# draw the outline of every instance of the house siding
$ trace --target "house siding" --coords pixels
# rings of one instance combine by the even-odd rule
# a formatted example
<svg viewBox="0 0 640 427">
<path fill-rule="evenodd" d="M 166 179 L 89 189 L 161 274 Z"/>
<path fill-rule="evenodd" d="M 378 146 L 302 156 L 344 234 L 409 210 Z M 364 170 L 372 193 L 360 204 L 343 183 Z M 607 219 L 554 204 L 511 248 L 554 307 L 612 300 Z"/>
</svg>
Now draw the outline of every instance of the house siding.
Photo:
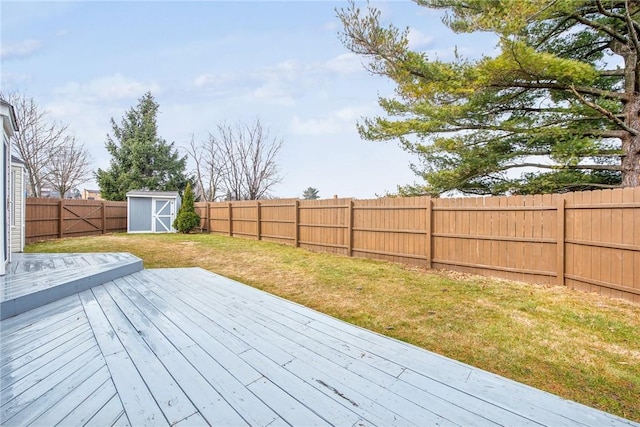
<svg viewBox="0 0 640 427">
<path fill-rule="evenodd" d="M 22 165 L 12 164 L 11 169 L 11 213 L 11 239 L 11 252 L 23 252 L 24 248 L 24 218 L 25 200 L 24 193 L 25 191 L 24 172 Z"/>
<path fill-rule="evenodd" d="M 2 150 L 1 156 L 2 158 L 2 185 L 0 188 L 0 203 L 3 214 L 3 219 L 0 225 L 0 233 L 2 236 L 2 244 L 0 249 L 2 261 L 0 263 L 0 274 L 5 274 L 6 265 L 9 260 L 9 246 L 10 238 L 8 228 L 9 224 L 9 214 L 7 200 L 9 177 L 8 157 L 10 150 L 10 144 L 7 135 L 3 131 Z"/>
<path fill-rule="evenodd" d="M 0 262 L 0 274 L 5 274 L 6 265 L 10 260 L 10 216 L 8 199 L 9 193 L 10 165 L 11 144 L 10 138 L 18 129 L 14 108 L 3 99 L 0 99 L 0 116 L 2 123 L 2 135 L 1 154 L 0 152 L 2 167 L 2 184 L 0 187 L 0 208 L 2 209 L 3 217 L 0 226 L 0 233 L 2 236 L 2 243 L 0 246 L 0 258 L 3 258 Z"/>
</svg>

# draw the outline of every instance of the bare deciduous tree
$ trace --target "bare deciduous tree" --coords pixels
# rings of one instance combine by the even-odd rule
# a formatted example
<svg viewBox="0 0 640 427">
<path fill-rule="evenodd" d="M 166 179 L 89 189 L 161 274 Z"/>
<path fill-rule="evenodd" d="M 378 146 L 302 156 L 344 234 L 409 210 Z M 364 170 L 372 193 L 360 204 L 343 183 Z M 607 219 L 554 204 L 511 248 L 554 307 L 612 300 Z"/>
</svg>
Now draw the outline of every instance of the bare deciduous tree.
<svg viewBox="0 0 640 427">
<path fill-rule="evenodd" d="M 46 182 L 47 170 L 51 157 L 56 156 L 65 141 L 68 125 L 46 121 L 47 111 L 39 109 L 33 98 L 29 98 L 24 94 L 17 91 L 1 97 L 14 106 L 16 113 L 16 117 L 20 131 L 14 134 L 12 138 L 12 147 L 14 152 L 24 161 L 29 185 L 28 191 L 30 196 L 40 197 L 42 188 Z"/>
<path fill-rule="evenodd" d="M 77 143 L 76 138 L 72 136 L 67 136 L 57 151 L 49 157 L 49 162 L 46 168 L 47 172 L 45 180 L 53 189 L 59 193 L 60 198 L 64 198 L 66 194 L 75 187 L 88 181 L 91 176 L 90 164 L 91 160 L 89 153 L 82 144 Z"/>
<path fill-rule="evenodd" d="M 199 145 L 196 143 L 193 134 L 189 144 L 185 149 L 188 155 L 195 162 L 195 172 L 194 170 L 195 181 L 194 192 L 197 198 L 203 201 L 214 201 L 221 196 L 220 189 L 223 169 L 220 151 L 216 144 L 215 138 L 210 134 L 208 140 Z"/>
<path fill-rule="evenodd" d="M 236 131 L 237 143 L 237 148 L 241 165 L 245 194 L 247 199 L 256 200 L 264 197 L 272 186 L 280 182 L 280 178 L 278 174 L 275 158 L 282 146 L 283 141 L 276 138 L 271 138 L 267 130 L 264 129 L 258 119 L 253 124 L 245 126 L 242 128 L 238 127 Z"/>
<path fill-rule="evenodd" d="M 263 127 L 260 121 L 257 119 L 249 125 L 239 124 L 233 126 L 225 123 L 218 125 L 215 133 L 210 133 L 207 141 L 198 145 L 192 139 L 186 150 L 196 164 L 195 174 L 198 187 L 198 195 L 205 200 L 212 201 L 219 197 L 223 197 L 229 200 L 253 200 L 265 198 L 274 185 L 280 182 L 276 160 L 277 155 L 284 143 L 280 138 L 270 136 L 268 130 Z"/>
</svg>

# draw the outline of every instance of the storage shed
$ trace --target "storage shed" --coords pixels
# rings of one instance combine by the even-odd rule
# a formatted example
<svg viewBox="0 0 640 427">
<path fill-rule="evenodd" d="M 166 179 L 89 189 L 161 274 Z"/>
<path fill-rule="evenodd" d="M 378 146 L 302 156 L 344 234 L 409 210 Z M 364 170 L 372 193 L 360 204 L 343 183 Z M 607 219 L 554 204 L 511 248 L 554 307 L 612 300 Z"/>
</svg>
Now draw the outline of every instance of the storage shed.
<svg viewBox="0 0 640 427">
<path fill-rule="evenodd" d="M 131 191 L 126 194 L 127 198 L 127 210 L 128 214 L 127 229 L 128 233 L 164 233 L 177 231 L 172 226 L 180 207 L 181 201 L 178 192 L 140 191 Z"/>
</svg>

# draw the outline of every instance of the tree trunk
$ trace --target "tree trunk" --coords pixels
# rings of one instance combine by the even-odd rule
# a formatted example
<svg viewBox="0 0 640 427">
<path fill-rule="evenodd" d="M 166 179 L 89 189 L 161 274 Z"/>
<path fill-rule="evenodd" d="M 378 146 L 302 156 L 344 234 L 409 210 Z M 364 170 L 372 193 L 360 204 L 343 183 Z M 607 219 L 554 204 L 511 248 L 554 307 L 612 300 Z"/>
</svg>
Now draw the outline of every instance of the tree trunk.
<svg viewBox="0 0 640 427">
<path fill-rule="evenodd" d="M 624 155 L 622 162 L 622 187 L 640 187 L 640 94 L 636 94 L 630 102 L 625 107 L 626 111 L 626 115 L 629 119 L 629 127 L 638 131 L 637 136 L 630 133 L 622 140 L 622 148 Z"/>
</svg>

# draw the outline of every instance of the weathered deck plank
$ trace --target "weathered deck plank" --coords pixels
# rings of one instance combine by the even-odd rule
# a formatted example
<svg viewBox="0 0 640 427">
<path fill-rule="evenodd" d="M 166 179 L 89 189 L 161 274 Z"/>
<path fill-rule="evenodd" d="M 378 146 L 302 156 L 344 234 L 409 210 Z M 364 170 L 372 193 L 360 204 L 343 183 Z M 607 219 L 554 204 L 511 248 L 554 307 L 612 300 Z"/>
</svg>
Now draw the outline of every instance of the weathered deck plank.
<svg viewBox="0 0 640 427">
<path fill-rule="evenodd" d="M 187 394 L 205 416 L 213 410 L 212 416 L 219 424 L 236 425 L 247 423 L 254 425 L 268 425 L 278 419 L 278 415 L 267 406 L 246 388 L 246 384 L 260 378 L 260 374 L 248 365 L 233 363 L 232 372 L 239 374 L 236 378 L 219 360 L 217 352 L 209 353 L 203 350 L 211 342 L 211 338 L 203 337 L 206 342 L 192 340 L 183 329 L 169 319 L 123 279 L 112 283 L 117 286 L 138 306 L 128 305 L 127 314 L 134 313 L 138 310 L 147 319 L 137 316 L 139 325 L 146 325 L 143 337 L 148 344 L 160 358 L 172 357 L 165 365 L 175 377 L 180 376 L 184 380 L 178 380 Z M 114 293 L 112 284 L 106 286 Z M 246 422 L 240 414 L 245 414 Z M 136 316 L 129 316 L 130 320 Z M 219 345 L 216 350 L 221 350 Z"/>
<path fill-rule="evenodd" d="M 97 253 L 93 254 L 16 254 L 7 274 L 0 276 L 0 321 L 78 293 L 111 280 L 140 271 L 142 267 L 142 260 L 128 253 Z"/>
<path fill-rule="evenodd" d="M 101 286 L 91 290 L 102 309 L 112 325 L 112 329 L 122 344 L 128 357 L 135 366 L 135 368 L 144 382 L 145 386 L 153 397 L 167 422 L 171 425 L 193 414 L 197 411 L 176 382 L 166 370 L 151 348 L 149 348 L 140 335 L 146 331 L 136 329 L 130 322 L 105 289 Z M 118 353 L 109 356 L 107 362 L 110 367 L 113 359 L 123 360 Z M 119 392 L 123 388 L 117 380 L 115 384 Z M 117 370 L 115 365 L 113 370 Z"/>
<path fill-rule="evenodd" d="M 217 368 L 214 360 L 208 364 L 201 360 L 197 360 L 200 371 L 189 362 L 196 361 L 193 356 L 198 354 L 190 351 L 190 347 L 197 347 L 196 343 L 188 339 L 172 324 L 166 320 L 162 314 L 152 309 L 146 299 L 137 301 L 151 311 L 153 320 L 146 317 L 142 311 L 125 296 L 115 283 L 110 283 L 104 287 L 114 299 L 134 328 L 144 332 L 139 335 L 162 364 L 170 376 L 180 385 L 184 398 L 189 401 L 193 409 L 192 413 L 198 411 L 215 419 L 217 424 L 224 425 L 241 425 L 246 423 L 240 415 L 227 402 L 213 384 L 221 383 L 226 372 Z M 249 394 L 245 393 L 245 397 L 256 413 L 260 413 L 260 401 L 252 402 Z M 267 423 L 260 419 L 262 425 L 266 425 L 278 417 L 272 411 L 268 416 Z M 237 389 L 242 392 L 246 389 L 235 380 L 231 380 L 238 384 Z M 227 399 L 232 399 L 232 392 L 223 393 Z M 207 381 L 208 376 L 216 382 L 211 383 Z M 178 403 L 176 398 L 172 408 Z M 187 414 L 182 418 L 187 418 L 192 414 Z M 158 327 L 164 326 L 162 332 Z"/>
<path fill-rule="evenodd" d="M 74 329 L 68 330 L 67 333 L 50 341 L 40 340 L 32 342 L 39 345 L 33 348 L 30 341 L 27 348 L 32 348 L 32 351 L 18 350 L 14 352 L 20 356 L 3 365 L 1 371 L 1 376 L 3 384 L 3 389 L 21 378 L 29 375 L 65 352 L 67 347 L 81 346 L 85 343 L 90 346 L 91 336 L 90 328 L 85 322 L 79 321 L 79 326 Z M 9 353 L 11 349 L 7 348 Z"/>
<path fill-rule="evenodd" d="M 115 396 L 116 404 L 111 411 L 113 418 L 125 413 L 119 401 L 116 390 L 110 375 L 108 375 L 106 380 L 99 386 L 89 393 L 84 394 L 84 399 L 76 407 L 69 411 L 65 415 L 57 424 L 62 426 L 69 425 L 85 425 L 111 401 Z M 102 425 L 110 425 L 107 421 Z"/>
<path fill-rule="evenodd" d="M 285 364 L 288 370 L 294 369 L 310 383 L 315 382 L 326 389 L 327 393 L 336 394 L 335 390 L 340 390 L 340 393 L 348 395 L 348 399 L 366 407 L 368 412 L 377 414 L 379 423 L 387 423 L 399 422 L 403 424 L 442 423 L 444 419 L 407 400 L 387 391 L 386 387 L 396 380 L 390 374 L 376 373 L 374 369 L 360 370 L 365 376 L 352 372 L 347 368 L 362 366 L 356 358 L 348 358 L 343 354 L 301 333 L 299 324 L 281 324 L 264 316 L 263 311 L 247 302 L 244 305 L 244 309 L 219 300 L 223 297 L 210 288 L 199 290 L 206 298 L 212 309 L 226 317 L 236 318 L 239 324 L 251 324 L 253 330 L 264 336 L 269 336 L 271 342 L 281 350 L 295 358 Z M 198 286 L 179 277 L 173 277 L 182 287 L 187 287 L 196 292 Z M 384 407 L 376 400 L 384 395 Z M 331 377 L 327 376 L 324 372 L 331 372 Z M 389 408 L 394 408 L 395 414 L 392 414 Z M 408 418 L 404 418 L 402 414 L 408 414 Z M 270 351 L 264 355 L 269 357 Z"/>
<path fill-rule="evenodd" d="M 34 328 L 35 330 L 29 333 L 13 334 L 10 339 L 3 340 L 3 346 L 6 350 L 0 358 L 0 364 L 4 375 L 5 366 L 24 356 L 28 356 L 30 360 L 34 359 L 40 353 L 44 353 L 64 341 L 72 338 L 77 333 L 88 327 L 85 320 L 79 317 L 80 312 L 76 312 L 65 318 L 40 328 Z"/>
<path fill-rule="evenodd" d="M 197 268 L 148 270 L 108 281 L 80 293 L 1 321 L 0 326 L 2 353 L 0 360 L 0 422 L 4 425 L 171 425 L 414 425 L 605 425 L 634 426 L 638 424 L 580 405 L 383 336 L 365 330 L 203 270 Z M 109 263 L 109 256 L 57 258 L 39 265 L 22 265 L 25 272 L 52 268 Z"/>
<path fill-rule="evenodd" d="M 49 367 L 55 370 L 41 381 L 36 383 L 16 396 L 10 399 L 2 399 L 3 405 L 0 412 L 3 425 L 9 426 L 15 425 L 19 426 L 28 424 L 48 410 L 67 394 L 68 390 L 73 390 L 94 374 L 104 367 L 104 362 L 101 358 L 98 348 L 94 346 L 60 367 Z"/>
<path fill-rule="evenodd" d="M 219 289 L 215 291 L 199 289 L 198 293 L 212 292 L 216 295 L 206 299 L 213 309 L 216 300 L 240 298 L 241 303 L 252 313 L 251 307 L 247 307 L 247 301 L 253 301 L 259 316 L 277 311 L 280 315 L 289 311 L 301 315 L 299 322 L 333 337 L 339 336 L 347 346 L 357 343 L 362 350 L 369 351 L 374 350 L 381 359 L 392 360 L 406 367 L 398 379 L 407 380 L 409 385 L 419 388 L 428 384 L 452 388 L 451 404 L 459 406 L 469 405 L 479 417 L 493 414 L 496 420 L 511 419 L 521 424 L 536 423 L 551 425 L 579 424 L 590 425 L 607 425 L 611 423 L 610 416 L 601 412 L 585 410 L 585 406 L 557 398 L 557 397 L 495 375 L 391 339 L 372 333 L 310 310 L 304 307 L 286 302 L 282 304 L 280 299 L 260 292 L 220 276 L 213 282 L 228 294 L 222 296 Z M 194 290 L 198 290 L 197 283 L 211 274 L 203 271 L 196 271 L 187 282 L 183 273 L 174 275 L 170 272 L 162 272 L 167 280 L 173 280 Z M 232 317 L 241 316 L 242 309 L 236 306 L 236 312 L 230 312 L 228 304 L 223 310 L 224 315 Z M 404 389 L 401 384 L 393 389 L 399 390 Z M 466 397 L 466 401 L 460 401 L 460 395 Z M 302 336 L 307 333 L 302 329 Z M 405 392 L 411 391 L 410 386 Z"/>
<path fill-rule="evenodd" d="M 155 425 L 152 423 L 141 423 L 141 424 L 129 422 L 128 414 L 124 410 L 118 394 L 115 394 L 106 404 L 99 408 L 96 412 L 84 425 L 87 427 L 99 427 L 119 425 L 130 425 L 134 426 L 145 425 Z M 139 417 L 134 415 L 132 419 L 139 420 Z M 135 411 L 135 407 L 130 409 L 129 414 L 133 411 Z M 71 424 L 78 425 L 74 419 Z"/>
</svg>

